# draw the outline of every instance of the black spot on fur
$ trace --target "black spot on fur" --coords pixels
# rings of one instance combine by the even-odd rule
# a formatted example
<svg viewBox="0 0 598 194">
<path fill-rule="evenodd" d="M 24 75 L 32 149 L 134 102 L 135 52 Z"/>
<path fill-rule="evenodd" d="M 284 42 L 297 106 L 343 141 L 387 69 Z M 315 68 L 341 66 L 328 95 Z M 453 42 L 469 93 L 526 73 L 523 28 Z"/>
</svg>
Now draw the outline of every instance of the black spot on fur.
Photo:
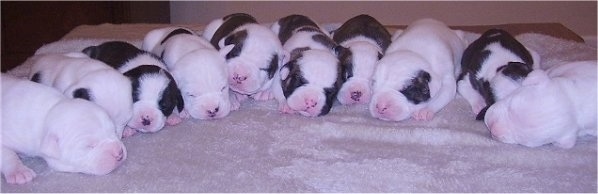
<svg viewBox="0 0 598 194">
<path fill-rule="evenodd" d="M 273 78 L 275 73 L 278 69 L 278 63 L 279 61 L 278 56 L 277 54 L 273 54 L 271 59 L 270 60 L 268 68 L 266 68 L 260 69 L 266 72 L 268 76 L 268 79 L 272 79 Z"/>
<path fill-rule="evenodd" d="M 248 35 L 247 31 L 246 30 L 242 30 L 234 33 L 227 37 L 226 38 L 224 42 L 224 45 L 228 45 L 233 44 L 234 46 L 232 50 L 228 53 L 227 53 L 225 58 L 228 60 L 229 59 L 239 56 L 241 52 L 244 45 L 244 41 L 245 41 Z"/>
<path fill-rule="evenodd" d="M 399 91 L 407 98 L 407 100 L 415 104 L 418 104 L 429 100 L 431 96 L 430 97 L 429 85 L 428 85 L 431 80 L 431 77 L 429 73 L 424 71 L 419 71 L 415 77 L 411 79 L 409 84 L 404 88 Z"/>
<path fill-rule="evenodd" d="M 171 32 L 165 37 L 164 38 L 160 43 L 161 44 L 163 44 L 170 38 L 180 34 L 190 34 L 190 35 L 194 34 L 190 31 L 186 29 L 182 28 L 177 28 L 179 29 L 174 30 Z"/>
<path fill-rule="evenodd" d="M 147 53 L 157 58 L 158 57 L 148 52 L 142 50 L 129 43 L 121 41 L 109 41 L 96 46 L 87 47 L 82 51 L 86 54 L 91 58 L 101 61 L 116 69 L 122 67 L 126 62 L 135 57 L 142 54 Z"/>
<path fill-rule="evenodd" d="M 140 87 L 143 77 L 144 76 L 153 75 L 151 74 L 157 75 L 161 74 L 167 77 L 169 82 L 166 88 L 162 91 L 161 97 L 158 101 L 158 104 L 161 111 L 165 116 L 169 116 L 173 111 L 175 107 L 179 107 L 178 108 L 181 112 L 184 105 L 182 101 L 182 97 L 180 91 L 177 86 L 175 81 L 171 74 L 166 71 L 158 66 L 150 65 L 141 65 L 126 72 L 123 74 L 131 80 L 132 86 L 132 92 L 133 102 L 139 101 L 139 97 L 143 91 L 140 91 Z"/>
<path fill-rule="evenodd" d="M 533 70 L 532 67 L 526 64 L 519 62 L 509 62 L 508 64 L 497 69 L 497 71 L 510 78 L 517 81 L 521 81 Z"/>
<path fill-rule="evenodd" d="M 326 47 L 326 48 L 331 49 L 335 48 L 337 45 L 333 40 L 324 34 L 320 33 L 320 34 L 313 35 L 312 38 L 315 41 L 321 44 Z"/>
<path fill-rule="evenodd" d="M 252 16 L 248 14 L 242 13 L 234 13 L 236 14 L 231 14 L 224 17 L 223 18 L 224 22 L 223 23 L 216 31 L 212 37 L 212 38 L 210 42 L 216 49 L 220 49 L 219 45 L 218 47 L 218 42 L 222 39 L 228 36 L 236 29 L 243 25 L 253 23 L 257 23 L 257 20 Z"/>
<path fill-rule="evenodd" d="M 291 15 L 284 17 L 277 21 L 280 26 L 278 37 L 282 44 L 284 45 L 289 38 L 290 40 L 290 38 L 296 29 L 300 28 L 304 28 L 307 26 L 311 26 L 317 28 L 315 29 L 319 29 L 318 25 L 316 23 L 306 16 L 300 15 Z"/>
<path fill-rule="evenodd" d="M 341 46 L 337 46 L 334 50 L 340 62 L 340 66 L 342 67 L 341 79 L 342 78 L 344 82 L 351 78 L 354 74 L 353 69 L 354 64 L 353 63 L 353 54 L 350 49 L 345 48 Z"/>
<path fill-rule="evenodd" d="M 31 81 L 38 83 L 41 83 L 41 76 L 40 72 L 35 73 L 31 78 Z"/>
<path fill-rule="evenodd" d="M 302 53 L 298 53 L 295 59 L 293 59 L 286 63 L 283 67 L 284 68 L 288 68 L 289 72 L 289 74 L 286 78 L 282 80 L 282 87 L 285 98 L 287 98 L 298 88 L 309 83 L 308 82 L 304 77 L 300 69 L 300 65 L 297 61 L 302 57 Z"/>
<path fill-rule="evenodd" d="M 75 90 L 74 89 L 72 96 L 73 94 L 73 98 L 79 98 L 84 99 L 90 101 L 91 101 L 92 97 L 91 96 L 89 89 L 85 88 L 79 88 Z"/>
<path fill-rule="evenodd" d="M 333 40 L 338 43 L 341 43 L 349 39 L 362 35 L 373 40 L 382 48 L 383 52 L 387 49 L 391 42 L 391 35 L 386 29 L 383 25 L 374 18 L 368 15 L 363 14 L 354 17 L 348 20 L 340 27 L 336 30 L 334 32 Z"/>
</svg>

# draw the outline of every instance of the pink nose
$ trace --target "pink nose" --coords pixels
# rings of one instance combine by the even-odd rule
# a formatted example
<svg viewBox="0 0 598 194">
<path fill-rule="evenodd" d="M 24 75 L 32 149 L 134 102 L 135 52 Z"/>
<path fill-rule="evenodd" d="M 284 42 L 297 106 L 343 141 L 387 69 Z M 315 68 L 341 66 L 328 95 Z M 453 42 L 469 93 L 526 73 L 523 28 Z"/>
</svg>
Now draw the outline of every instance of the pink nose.
<svg viewBox="0 0 598 194">
<path fill-rule="evenodd" d="M 306 99 L 304 103 L 305 103 L 305 107 L 308 108 L 313 108 L 317 106 L 317 101 L 316 101 L 312 99 Z"/>
<path fill-rule="evenodd" d="M 233 78 L 232 78 L 235 82 L 239 84 L 246 80 L 247 78 L 247 76 L 242 76 L 236 73 L 234 73 Z"/>
<path fill-rule="evenodd" d="M 376 107 L 377 112 L 380 114 L 385 114 L 385 113 L 388 108 L 388 107 L 384 105 L 385 106 L 377 104 Z"/>
<path fill-rule="evenodd" d="M 357 102 L 359 102 L 362 95 L 362 92 L 358 91 L 353 91 L 355 92 L 351 92 L 351 99 Z"/>
</svg>

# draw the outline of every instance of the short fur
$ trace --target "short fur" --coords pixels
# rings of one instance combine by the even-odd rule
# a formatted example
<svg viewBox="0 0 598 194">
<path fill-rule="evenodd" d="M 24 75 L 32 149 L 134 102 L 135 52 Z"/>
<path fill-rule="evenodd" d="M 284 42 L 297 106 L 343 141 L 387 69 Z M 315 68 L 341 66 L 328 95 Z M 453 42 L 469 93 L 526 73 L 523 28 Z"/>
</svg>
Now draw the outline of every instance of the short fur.
<svg viewBox="0 0 598 194">
<path fill-rule="evenodd" d="M 174 124 L 181 119 L 167 117 L 175 117 L 179 114 L 172 114 L 177 106 L 179 113 L 184 108 L 184 104 L 181 94 L 175 81 L 171 74 L 167 71 L 164 62 L 152 53 L 139 49 L 130 43 L 119 41 L 109 41 L 96 46 L 92 46 L 82 50 L 92 58 L 102 61 L 117 69 L 131 80 L 132 84 L 133 110 L 133 117 L 129 122 L 127 126 L 136 131 L 147 132 L 156 132 L 163 128 L 166 123 L 170 124 Z M 133 131 L 128 133 L 135 133 Z"/>
<path fill-rule="evenodd" d="M 462 33 L 456 32 L 448 28 L 444 23 L 431 19 L 422 19 L 414 22 L 398 35 L 388 48 L 384 56 L 379 62 L 374 77 L 373 95 L 369 107 L 372 116 L 383 120 L 400 121 L 411 117 L 417 120 L 429 120 L 433 118 L 435 113 L 439 111 L 454 98 L 456 91 L 456 83 L 454 73 L 454 69 L 458 63 L 466 44 L 462 38 Z"/>
<path fill-rule="evenodd" d="M 458 91 L 470 104 L 477 120 L 483 120 L 485 110 L 496 101 L 507 95 L 513 90 L 520 86 L 521 80 L 539 64 L 539 57 L 535 52 L 530 50 L 525 47 L 506 31 L 498 29 L 490 29 L 481 35 L 481 37 L 474 41 L 465 50 L 461 62 L 461 71 L 458 78 Z"/>
<path fill-rule="evenodd" d="M 78 172 L 90 174 L 101 175 L 109 173 L 121 165 L 126 158 L 127 153 L 124 145 L 114 132 L 115 126 L 106 111 L 97 105 L 85 100 L 68 98 L 53 88 L 3 74 L 1 76 L 2 102 L 2 155 L 2 173 L 9 184 L 23 184 L 31 181 L 37 175 L 34 171 L 23 164 L 17 153 L 29 156 L 37 156 L 43 158 L 51 169 L 67 172 Z"/>
<path fill-rule="evenodd" d="M 563 148 L 570 148 L 574 146 L 578 136 L 587 135 L 596 136 L 597 124 L 597 74 L 597 61 L 581 61 L 579 62 L 571 62 L 561 65 L 556 65 L 546 71 L 538 69 L 534 70 L 523 80 L 522 85 L 504 98 L 489 107 L 484 120 L 490 131 L 493 138 L 504 143 L 519 144 L 530 147 L 534 147 L 552 143 L 556 146 Z"/>
<path fill-rule="evenodd" d="M 131 82 L 129 79 L 111 67 L 100 61 L 92 59 L 80 52 L 74 52 L 63 54 L 45 54 L 35 55 L 29 58 L 25 63 L 32 65 L 31 71 L 29 75 L 30 79 L 37 75 L 40 83 L 56 88 L 67 96 L 72 98 L 85 96 L 85 98 L 96 103 L 105 109 L 113 120 L 117 127 L 117 136 L 122 137 L 123 131 L 126 125 L 131 118 L 133 109 Z"/>
</svg>

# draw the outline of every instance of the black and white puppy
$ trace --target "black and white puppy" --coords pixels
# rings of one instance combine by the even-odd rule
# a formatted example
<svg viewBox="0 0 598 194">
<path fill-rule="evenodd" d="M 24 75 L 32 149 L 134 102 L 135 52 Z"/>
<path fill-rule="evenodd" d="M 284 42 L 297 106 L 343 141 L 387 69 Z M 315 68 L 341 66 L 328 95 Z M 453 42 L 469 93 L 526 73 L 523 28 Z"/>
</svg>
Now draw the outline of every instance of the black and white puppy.
<svg viewBox="0 0 598 194">
<path fill-rule="evenodd" d="M 102 61 L 116 69 L 122 73 L 130 79 L 132 83 L 133 115 L 127 126 L 132 129 L 125 132 L 125 136 L 129 136 L 135 133 L 135 131 L 146 132 L 156 132 L 163 128 L 165 124 L 174 125 L 181 121 L 177 114 L 173 113 L 176 107 L 180 113 L 184 107 L 184 105 L 181 94 L 173 77 L 166 69 L 165 65 L 162 60 L 152 53 L 142 50 L 129 43 L 121 41 L 109 41 L 96 46 L 92 46 L 84 49 L 83 52 L 92 58 Z"/>
<path fill-rule="evenodd" d="M 477 120 L 483 120 L 487 108 L 495 102 L 503 98 L 517 88 L 521 86 L 521 82 L 533 69 L 538 67 L 539 61 L 539 55 L 533 51 L 528 49 L 507 32 L 499 29 L 490 29 L 484 33 L 467 47 L 464 52 L 461 61 L 461 71 L 457 80 L 457 88 L 459 93 L 469 102 Z"/>
<path fill-rule="evenodd" d="M 132 115 L 133 109 L 131 82 L 128 78 L 113 68 L 100 61 L 89 58 L 88 56 L 81 52 L 38 54 L 27 59 L 26 64 L 31 64 L 31 71 L 29 75 L 29 79 L 36 82 L 56 88 L 67 96 L 73 98 L 82 98 L 93 102 L 99 105 L 106 110 L 116 125 L 116 133 L 119 138 L 123 136 L 123 132 Z"/>
<path fill-rule="evenodd" d="M 372 116 L 383 120 L 400 121 L 411 117 L 417 120 L 429 120 L 453 99 L 456 93 L 455 69 L 459 62 L 466 44 L 463 38 L 463 32 L 451 30 L 447 25 L 440 21 L 432 19 L 420 19 L 410 24 L 404 31 L 395 33 L 399 33 L 388 48 L 384 56 L 379 62 L 373 77 L 374 81 L 372 98 L 369 106 L 369 110 Z"/>
<path fill-rule="evenodd" d="M 208 40 L 216 49 L 220 50 L 229 45 L 234 45 L 234 48 L 229 52 L 225 56 L 228 67 L 228 80 L 230 87 L 235 93 L 237 102 L 232 103 L 238 104 L 249 96 L 258 100 L 267 100 L 273 98 L 270 89 L 274 80 L 275 72 L 279 70 L 284 53 L 281 43 L 273 32 L 263 25 L 258 24 L 257 20 L 253 16 L 243 13 L 235 13 L 212 21 L 207 26 L 202 36 Z"/>
<path fill-rule="evenodd" d="M 346 79 L 337 96 L 338 101 L 342 104 L 365 104 L 369 102 L 371 95 L 371 91 L 372 77 L 375 70 L 377 61 L 381 58 L 391 42 L 391 35 L 382 24 L 372 17 L 368 15 L 363 14 L 354 17 L 343 23 L 341 27 L 332 32 L 333 40 L 342 46 L 336 49 L 343 49 L 339 53 L 339 59 L 342 65 L 345 69 L 344 79 Z"/>
<path fill-rule="evenodd" d="M 240 105 L 232 105 L 231 99 L 228 80 L 227 81 L 228 70 L 224 56 L 232 50 L 235 45 L 228 45 L 217 51 L 205 38 L 196 35 L 188 29 L 177 27 L 167 27 L 153 30 L 149 32 L 144 39 L 143 48 L 151 51 L 162 56 L 167 66 L 177 83 L 181 91 L 182 98 L 185 103 L 185 108 L 182 113 L 184 118 L 191 116 L 192 118 L 201 119 L 215 119 L 227 116 L 231 110 L 237 109 Z M 152 44 L 155 42 L 159 44 Z"/>
<path fill-rule="evenodd" d="M 290 53 L 290 57 L 284 60 L 284 65 L 279 72 L 279 79 L 273 88 L 273 92 L 275 97 L 279 103 L 279 110 L 284 113 L 291 113 L 298 112 L 303 115 L 313 117 L 328 114 L 330 111 L 339 89 L 343 82 L 342 77 L 343 70 L 335 54 L 334 49 L 337 45 L 330 37 L 329 34 L 308 17 L 300 15 L 292 15 L 282 18 L 272 25 L 272 30 L 276 33 L 283 44 L 283 48 Z"/>
</svg>

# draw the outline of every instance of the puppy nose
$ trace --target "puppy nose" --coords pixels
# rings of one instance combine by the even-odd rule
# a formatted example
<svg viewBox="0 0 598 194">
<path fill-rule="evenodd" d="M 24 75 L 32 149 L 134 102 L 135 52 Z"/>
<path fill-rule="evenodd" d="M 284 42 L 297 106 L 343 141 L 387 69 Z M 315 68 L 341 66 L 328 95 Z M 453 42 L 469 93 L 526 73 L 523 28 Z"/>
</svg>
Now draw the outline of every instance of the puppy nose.
<svg viewBox="0 0 598 194">
<path fill-rule="evenodd" d="M 362 97 L 362 92 L 360 91 L 355 91 L 351 93 L 351 99 L 355 101 L 360 101 L 361 95 Z"/>
<path fill-rule="evenodd" d="M 247 76 L 240 76 L 239 74 L 235 73 L 233 77 L 233 80 L 237 82 L 238 83 L 240 83 L 246 80 L 247 78 Z"/>
<path fill-rule="evenodd" d="M 384 114 L 387 109 L 387 107 L 385 106 L 381 106 L 377 104 L 376 107 L 377 112 L 381 114 Z"/>
<path fill-rule="evenodd" d="M 209 117 L 215 117 L 219 110 L 219 107 L 217 107 L 213 110 L 208 110 L 207 112 Z"/>
<path fill-rule="evenodd" d="M 317 101 L 312 99 L 306 99 L 304 103 L 305 103 L 306 108 L 313 108 L 317 106 Z"/>
<path fill-rule="evenodd" d="M 151 124 L 151 121 L 147 118 L 143 118 L 142 120 L 142 124 L 145 126 L 147 126 Z"/>
</svg>

